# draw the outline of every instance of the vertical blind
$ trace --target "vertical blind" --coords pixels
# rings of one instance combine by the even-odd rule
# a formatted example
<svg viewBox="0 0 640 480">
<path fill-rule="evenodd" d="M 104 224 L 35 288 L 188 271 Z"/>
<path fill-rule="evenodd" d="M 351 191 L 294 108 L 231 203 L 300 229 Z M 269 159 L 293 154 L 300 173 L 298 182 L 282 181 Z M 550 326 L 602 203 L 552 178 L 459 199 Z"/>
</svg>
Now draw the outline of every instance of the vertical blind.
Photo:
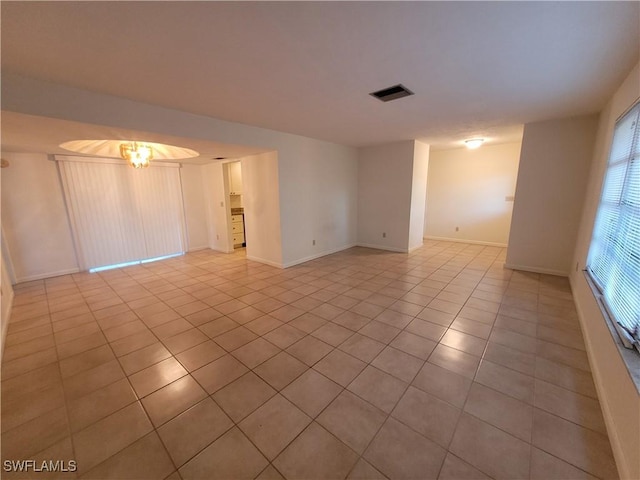
<svg viewBox="0 0 640 480">
<path fill-rule="evenodd" d="M 617 323 L 628 343 L 639 349 L 640 343 L 640 103 L 638 103 L 616 123 L 605 180 L 596 219 L 587 268 L 602 294 L 602 299 L 608 311 Z"/>
<path fill-rule="evenodd" d="M 125 164 L 79 157 L 55 156 L 59 166 L 77 251 L 82 269 L 88 269 L 137 261 L 184 252 L 185 233 L 181 185 L 178 166 L 172 163 L 165 166 L 155 165 L 145 169 L 134 169 Z"/>
</svg>

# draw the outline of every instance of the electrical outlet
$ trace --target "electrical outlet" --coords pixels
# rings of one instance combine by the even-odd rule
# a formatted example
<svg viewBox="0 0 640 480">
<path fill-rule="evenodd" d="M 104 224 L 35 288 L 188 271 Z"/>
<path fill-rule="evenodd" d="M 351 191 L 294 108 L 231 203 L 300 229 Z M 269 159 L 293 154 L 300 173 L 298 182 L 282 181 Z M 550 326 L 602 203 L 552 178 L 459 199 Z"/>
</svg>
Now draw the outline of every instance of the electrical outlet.
<svg viewBox="0 0 640 480">
<path fill-rule="evenodd" d="M 386 232 L 383 232 L 382 235 L 383 238 L 386 238 Z"/>
<path fill-rule="evenodd" d="M 457 232 L 459 231 L 459 227 L 456 226 L 455 229 L 456 233 Z"/>
<path fill-rule="evenodd" d="M 314 240 L 316 239 L 312 240 L 312 245 L 315 246 L 316 244 L 316 240 Z"/>
<path fill-rule="evenodd" d="M 224 203 L 222 200 L 220 203 L 220 207 L 224 207 Z"/>
</svg>

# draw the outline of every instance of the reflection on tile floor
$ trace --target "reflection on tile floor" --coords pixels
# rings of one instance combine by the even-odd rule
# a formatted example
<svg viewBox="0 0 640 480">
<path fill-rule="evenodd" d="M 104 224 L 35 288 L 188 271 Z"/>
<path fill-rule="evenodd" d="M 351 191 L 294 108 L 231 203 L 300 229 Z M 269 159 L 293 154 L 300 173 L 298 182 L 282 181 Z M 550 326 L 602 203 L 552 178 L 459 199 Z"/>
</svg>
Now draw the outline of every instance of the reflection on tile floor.
<svg viewBox="0 0 640 480">
<path fill-rule="evenodd" d="M 160 479 L 375 478 L 457 479 L 476 478 L 549 479 L 616 478 L 617 473 L 566 278 L 503 270 L 505 249 L 430 241 L 410 255 L 354 248 L 284 270 L 248 261 L 242 251 L 227 255 L 205 250 L 164 261 L 94 274 L 81 273 L 18 285 L 2 365 L 2 460 L 76 460 L 78 472 L 39 473 L 37 478 L 155 478 Z M 33 473 L 5 474 L 5 478 L 33 478 Z"/>
</svg>

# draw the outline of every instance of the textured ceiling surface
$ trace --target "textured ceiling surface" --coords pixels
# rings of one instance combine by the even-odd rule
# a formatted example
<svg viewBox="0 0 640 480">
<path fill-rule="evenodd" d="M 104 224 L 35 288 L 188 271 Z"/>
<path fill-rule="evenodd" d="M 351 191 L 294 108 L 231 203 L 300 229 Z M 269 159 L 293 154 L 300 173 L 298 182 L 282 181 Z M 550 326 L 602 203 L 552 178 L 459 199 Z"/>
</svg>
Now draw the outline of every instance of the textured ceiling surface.
<svg viewBox="0 0 640 480">
<path fill-rule="evenodd" d="M 597 112 L 638 60 L 640 45 L 640 2 L 12 2 L 2 1 L 2 71 L 179 110 L 355 146 L 363 146 L 416 138 L 440 148 L 459 146 L 462 139 L 481 135 L 494 142 L 519 140 L 523 123 Z M 402 82 L 416 95 L 386 103 L 377 100 L 368 93 Z"/>
</svg>

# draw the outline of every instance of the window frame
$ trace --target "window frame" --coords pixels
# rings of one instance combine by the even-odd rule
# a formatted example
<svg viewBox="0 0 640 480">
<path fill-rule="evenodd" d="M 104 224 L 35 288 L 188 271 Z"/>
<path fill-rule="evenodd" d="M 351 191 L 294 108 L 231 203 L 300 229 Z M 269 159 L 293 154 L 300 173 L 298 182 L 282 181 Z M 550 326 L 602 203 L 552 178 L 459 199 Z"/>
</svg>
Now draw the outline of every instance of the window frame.
<svg viewBox="0 0 640 480">
<path fill-rule="evenodd" d="M 608 176 L 614 168 L 624 162 L 625 172 L 620 183 L 620 193 L 621 197 L 618 206 L 624 202 L 622 198 L 627 176 L 634 160 L 640 164 L 640 99 L 638 99 L 616 119 L 611 140 L 606 166 L 604 173 L 600 195 L 598 203 L 586 262 L 585 275 L 592 289 L 605 318 L 616 331 L 623 346 L 628 349 L 633 349 L 635 353 L 640 353 L 640 335 L 636 338 L 632 334 L 640 331 L 640 308 L 632 310 L 631 322 L 637 316 L 634 333 L 629 332 L 625 326 L 617 320 L 614 310 L 608 303 L 605 292 L 606 286 L 601 281 L 592 267 L 595 258 L 598 254 L 596 247 L 600 241 L 595 238 L 607 232 L 605 228 L 598 228 L 605 195 L 608 193 L 607 184 Z M 615 149 L 620 146 L 615 144 L 616 134 L 619 128 L 630 114 L 636 117 L 629 149 L 624 158 L 613 158 Z M 623 222 L 617 217 L 614 231 L 618 230 Z"/>
</svg>

